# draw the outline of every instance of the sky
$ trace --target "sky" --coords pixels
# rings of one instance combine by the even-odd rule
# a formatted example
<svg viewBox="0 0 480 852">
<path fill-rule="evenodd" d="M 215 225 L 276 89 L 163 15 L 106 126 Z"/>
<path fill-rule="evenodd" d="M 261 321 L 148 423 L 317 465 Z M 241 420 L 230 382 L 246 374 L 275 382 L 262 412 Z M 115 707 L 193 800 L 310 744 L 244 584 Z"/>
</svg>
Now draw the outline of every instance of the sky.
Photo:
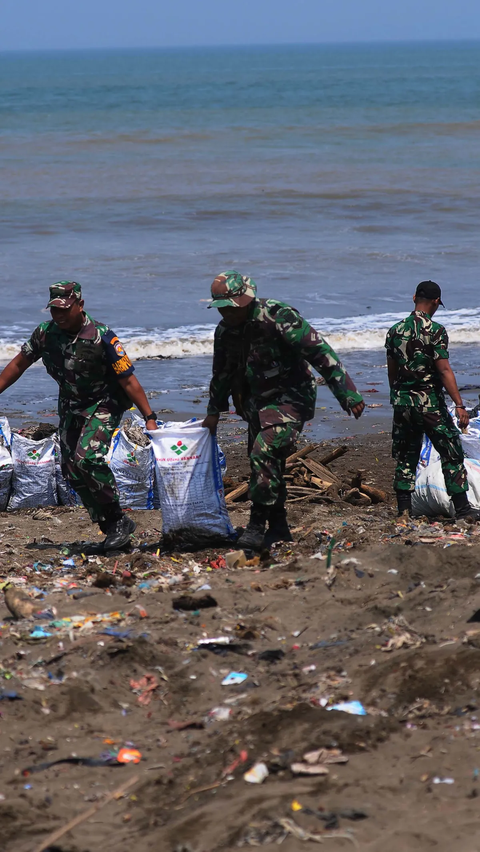
<svg viewBox="0 0 480 852">
<path fill-rule="evenodd" d="M 480 0 L 338 0 L 206 0 L 69 0 L 0 0 L 0 51 L 90 48 L 120 48 L 301 43 L 471 39 L 480 39 Z"/>
</svg>

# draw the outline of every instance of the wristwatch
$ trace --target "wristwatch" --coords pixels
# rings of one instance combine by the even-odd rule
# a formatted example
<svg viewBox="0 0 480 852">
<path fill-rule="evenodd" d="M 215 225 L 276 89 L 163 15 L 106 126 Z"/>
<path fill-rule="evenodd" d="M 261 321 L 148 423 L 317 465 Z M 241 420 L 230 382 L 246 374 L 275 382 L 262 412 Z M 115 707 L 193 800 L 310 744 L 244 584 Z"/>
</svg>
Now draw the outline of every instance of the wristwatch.
<svg viewBox="0 0 480 852">
<path fill-rule="evenodd" d="M 152 411 L 146 415 L 145 416 L 145 422 L 146 422 L 151 419 L 157 421 L 157 413 L 153 411 Z"/>
</svg>

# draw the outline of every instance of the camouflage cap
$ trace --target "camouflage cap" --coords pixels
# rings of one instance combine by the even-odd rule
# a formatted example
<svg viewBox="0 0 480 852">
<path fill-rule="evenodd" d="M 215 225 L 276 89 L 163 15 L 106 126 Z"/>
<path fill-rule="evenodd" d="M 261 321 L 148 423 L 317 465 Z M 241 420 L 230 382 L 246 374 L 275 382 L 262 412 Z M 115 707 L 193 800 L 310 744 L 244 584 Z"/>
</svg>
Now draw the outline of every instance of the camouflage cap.
<svg viewBox="0 0 480 852">
<path fill-rule="evenodd" d="M 75 282 L 62 281 L 51 285 L 49 289 L 50 297 L 47 308 L 55 307 L 60 308 L 69 308 L 76 301 L 81 301 L 82 297 L 81 289 L 81 285 Z"/>
<path fill-rule="evenodd" d="M 211 308 L 234 307 L 245 307 L 256 298 L 256 283 L 250 278 L 242 275 L 233 269 L 219 274 L 214 280 L 211 286 L 212 303 L 207 307 Z"/>
</svg>

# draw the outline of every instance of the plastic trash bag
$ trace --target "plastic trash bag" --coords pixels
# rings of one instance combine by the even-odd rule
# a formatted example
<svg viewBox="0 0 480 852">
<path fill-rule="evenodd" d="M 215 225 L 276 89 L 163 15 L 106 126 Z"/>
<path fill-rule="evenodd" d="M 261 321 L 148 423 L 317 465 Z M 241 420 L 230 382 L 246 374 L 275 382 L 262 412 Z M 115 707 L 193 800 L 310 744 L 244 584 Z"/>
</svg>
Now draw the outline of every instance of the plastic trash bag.
<svg viewBox="0 0 480 852">
<path fill-rule="evenodd" d="M 0 417 L 0 511 L 6 511 L 10 494 L 13 471 L 13 463 L 10 450 L 11 444 L 11 433 L 7 417 Z"/>
<path fill-rule="evenodd" d="M 151 445 L 144 447 L 132 441 L 126 434 L 122 426 L 113 437 L 108 457 L 111 469 L 120 493 L 120 503 L 122 508 L 141 509 L 154 509 L 154 476 L 155 464 L 153 451 Z"/>
<path fill-rule="evenodd" d="M 219 539 L 235 540 L 235 532 L 230 522 L 226 506 L 216 438 L 195 419 L 185 422 L 168 422 L 150 433 L 155 459 L 155 486 L 156 496 L 162 511 L 163 538 L 180 546 L 200 547 Z"/>
<path fill-rule="evenodd" d="M 414 514 L 431 516 L 438 515 L 449 517 L 454 517 L 455 511 L 452 501 L 447 493 L 439 455 L 432 445 L 430 440 L 425 437 L 418 467 L 417 467 L 415 491 L 412 497 L 412 509 Z M 465 464 L 469 486 L 468 497 L 470 504 L 476 508 L 480 508 L 480 460 L 476 458 L 465 458 Z"/>
<path fill-rule="evenodd" d="M 26 438 L 13 432 L 11 448 L 13 465 L 12 492 L 8 507 L 9 510 L 28 507 L 52 506 L 58 504 L 55 471 L 55 449 L 53 436 L 37 441 Z"/>
</svg>

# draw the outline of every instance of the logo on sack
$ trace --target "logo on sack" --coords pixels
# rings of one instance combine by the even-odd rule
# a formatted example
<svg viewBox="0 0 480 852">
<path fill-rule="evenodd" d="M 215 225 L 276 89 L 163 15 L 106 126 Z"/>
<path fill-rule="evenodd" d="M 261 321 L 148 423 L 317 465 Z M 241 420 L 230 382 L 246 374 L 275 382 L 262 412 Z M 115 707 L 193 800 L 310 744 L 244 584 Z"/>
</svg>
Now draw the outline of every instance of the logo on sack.
<svg viewBox="0 0 480 852">
<path fill-rule="evenodd" d="M 33 461 L 37 461 L 40 458 L 41 454 L 40 450 L 36 449 L 32 449 L 27 452 L 28 457 Z"/>
<path fill-rule="evenodd" d="M 128 452 L 126 458 L 127 463 L 138 465 L 138 461 L 136 457 L 134 452 Z"/>
<path fill-rule="evenodd" d="M 172 445 L 170 449 L 178 456 L 182 455 L 183 453 L 187 451 L 188 448 L 180 439 L 176 444 Z"/>
</svg>

